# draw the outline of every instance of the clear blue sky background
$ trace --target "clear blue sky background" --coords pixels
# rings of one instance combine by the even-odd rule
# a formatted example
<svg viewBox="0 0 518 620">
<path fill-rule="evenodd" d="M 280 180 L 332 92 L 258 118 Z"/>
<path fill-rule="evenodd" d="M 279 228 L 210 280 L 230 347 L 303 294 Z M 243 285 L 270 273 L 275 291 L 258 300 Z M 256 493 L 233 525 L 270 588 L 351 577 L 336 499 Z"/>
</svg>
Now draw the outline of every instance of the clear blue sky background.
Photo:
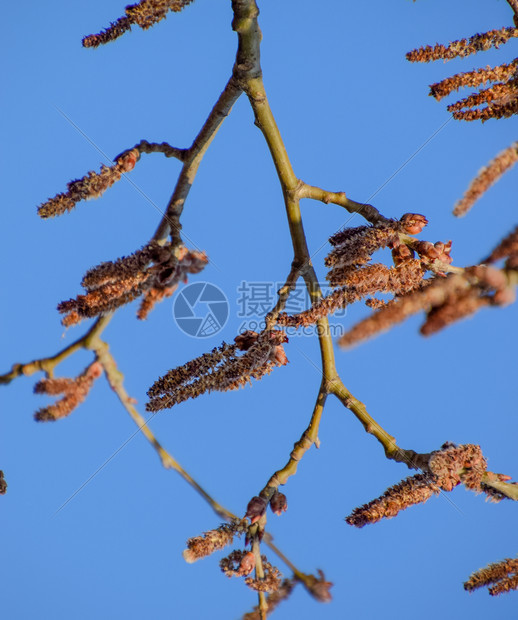
<svg viewBox="0 0 518 620">
<path fill-rule="evenodd" d="M 81 48 L 81 36 L 96 32 L 123 13 L 124 3 L 112 0 L 9 3 L 3 8 L 1 129 L 2 217 L 0 236 L 3 269 L 0 340 L 0 369 L 54 353 L 84 332 L 84 325 L 63 333 L 55 304 L 80 292 L 80 279 L 88 267 L 136 250 L 152 235 L 160 214 L 129 182 L 121 181 L 99 201 L 83 203 L 70 215 L 50 221 L 38 220 L 35 207 L 104 160 L 94 144 L 111 158 L 143 138 L 188 147 L 230 75 L 236 46 L 229 1 L 201 0 L 145 33 L 137 28 L 116 42 L 96 50 Z M 505 1 L 359 2 L 260 1 L 265 84 L 297 175 L 309 183 L 344 192 L 357 201 L 372 201 L 386 216 L 397 217 L 408 211 L 423 212 L 431 222 L 422 237 L 432 241 L 452 239 L 455 265 L 478 262 L 516 222 L 516 171 L 510 173 L 461 221 L 451 215 L 452 206 L 481 166 L 517 138 L 517 120 L 462 125 L 448 120 L 447 106 L 428 97 L 428 85 L 455 72 L 508 61 L 518 55 L 516 40 L 498 50 L 446 64 L 412 65 L 403 56 L 412 48 L 511 24 L 511 11 Z M 6 619 L 239 618 L 257 599 L 243 584 L 220 575 L 217 556 L 186 566 L 181 555 L 185 540 L 219 524 L 212 512 L 176 474 L 164 470 L 145 439 L 137 435 L 61 512 L 53 514 L 132 434 L 135 427 L 102 378 L 85 403 L 67 419 L 55 424 L 36 424 L 31 416 L 47 399 L 31 394 L 36 376 L 0 388 L 1 417 L 0 463 L 9 484 L 8 494 L 0 498 L 2 613 Z M 335 585 L 332 605 L 318 605 L 300 587 L 275 618 L 420 617 L 516 618 L 517 595 L 492 599 L 485 591 L 467 595 L 461 585 L 473 570 L 516 553 L 516 507 L 511 501 L 495 505 L 461 488 L 406 511 L 397 518 L 358 530 L 345 525 L 344 516 L 408 474 L 405 467 L 385 460 L 381 448 L 348 411 L 330 397 L 320 430 L 321 450 L 311 449 L 286 487 L 289 512 L 268 522 L 278 546 L 305 573 L 321 568 Z M 353 351 L 337 353 L 338 366 L 346 385 L 403 447 L 427 452 L 447 441 L 481 444 L 492 470 L 518 476 L 516 397 L 516 307 L 488 310 L 429 339 L 419 337 L 417 318 Z M 240 99 L 204 160 L 183 216 L 184 231 L 213 261 L 198 278 L 219 285 L 231 302 L 231 316 L 224 330 L 212 338 L 197 341 L 182 333 L 172 319 L 172 300 L 166 300 L 144 323 L 135 320 L 135 305 L 120 310 L 105 333 L 128 387 L 143 412 L 148 386 L 167 370 L 235 336 L 241 320 L 236 316 L 236 289 L 241 281 L 282 281 L 290 268 L 291 248 L 278 179 L 245 97 Z M 308 422 L 320 380 L 318 344 L 313 337 L 293 337 L 286 349 L 290 364 L 240 392 L 205 396 L 154 417 L 151 426 L 158 438 L 219 501 L 238 514 L 281 465 Z M 361 225 L 339 208 L 306 201 L 302 206 L 310 249 L 321 277 L 328 236 L 345 224 Z M 144 157 L 130 177 L 157 206 L 164 208 L 179 171 L 178 162 L 156 155 Z M 63 364 L 59 374 L 76 375 L 91 359 L 83 352 Z M 358 305 L 340 321 L 349 326 L 367 311 Z M 55 108 L 61 109 L 89 138 L 83 137 Z"/>
</svg>

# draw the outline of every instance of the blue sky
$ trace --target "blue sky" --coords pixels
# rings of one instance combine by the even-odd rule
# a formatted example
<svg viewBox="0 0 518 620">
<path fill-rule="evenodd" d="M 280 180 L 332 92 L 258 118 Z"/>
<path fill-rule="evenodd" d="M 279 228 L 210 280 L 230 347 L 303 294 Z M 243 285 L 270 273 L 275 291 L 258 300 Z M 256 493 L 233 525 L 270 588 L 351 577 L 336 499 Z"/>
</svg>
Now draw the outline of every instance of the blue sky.
<svg viewBox="0 0 518 620">
<path fill-rule="evenodd" d="M 80 279 L 90 266 L 133 252 L 150 238 L 168 199 L 179 171 L 179 163 L 158 155 L 144 156 L 130 176 L 135 185 L 121 180 L 99 200 L 80 204 L 72 214 L 42 222 L 35 207 L 87 172 L 144 138 L 188 147 L 230 75 L 236 46 L 229 2 L 201 0 L 146 32 L 137 29 L 97 51 L 80 47 L 82 36 L 98 31 L 123 13 L 124 4 L 111 0 L 54 1 L 4 6 L 1 164 L 4 208 L 0 235 L 4 280 L 0 319 L 0 369 L 55 353 L 83 333 L 85 325 L 63 332 L 55 304 L 80 292 Z M 512 171 L 461 220 L 452 217 L 451 209 L 479 168 L 516 138 L 517 119 L 482 124 L 449 122 L 445 104 L 428 97 L 428 85 L 456 72 L 509 61 L 517 55 L 516 39 L 500 49 L 444 64 L 410 65 L 403 55 L 412 48 L 458 38 L 513 23 L 506 1 L 322 3 L 285 1 L 261 2 L 262 62 L 267 93 L 298 178 L 373 204 L 389 218 L 411 211 L 425 214 L 430 222 L 421 237 L 432 241 L 452 239 L 455 265 L 475 264 L 516 224 L 516 171 Z M 188 566 L 180 556 L 187 538 L 219 525 L 217 517 L 175 473 L 164 470 L 147 442 L 137 435 L 56 515 L 56 511 L 134 432 L 134 425 L 102 378 L 84 404 L 67 419 L 54 424 L 35 424 L 32 415 L 47 400 L 31 392 L 37 377 L 19 379 L 0 390 L 1 425 L 0 462 L 10 488 L 1 500 L 2 554 L 0 565 L 3 613 L 10 620 L 30 618 L 239 618 L 257 599 L 243 584 L 219 574 L 218 555 Z M 295 477 L 284 487 L 290 510 L 267 522 L 278 546 L 305 573 L 321 568 L 334 584 L 334 603 L 320 606 L 299 588 L 274 618 L 409 617 L 515 618 L 516 598 L 464 593 L 462 583 L 473 570 L 516 553 L 516 507 L 511 503 L 491 504 L 461 488 L 406 511 L 396 518 L 357 531 L 343 522 L 347 514 L 407 475 L 406 467 L 386 460 L 379 445 L 338 402 L 329 397 L 320 431 L 321 449 L 307 452 Z M 345 384 L 404 448 L 427 452 L 447 441 L 480 444 L 492 470 L 518 477 L 516 400 L 515 307 L 485 311 L 427 340 L 418 335 L 419 317 L 350 352 L 337 351 L 337 365 Z M 242 322 L 237 303 L 240 282 L 281 282 L 290 269 L 291 245 L 279 185 L 265 144 L 244 97 L 239 100 L 204 159 L 181 220 L 186 234 L 212 261 L 202 274 L 190 278 L 218 285 L 230 301 L 230 317 L 222 331 L 212 337 L 197 340 L 180 331 L 172 316 L 173 299 L 165 300 L 144 323 L 135 319 L 136 304 L 120 310 L 104 334 L 142 413 L 150 384 L 167 370 L 234 338 Z M 308 422 L 320 381 L 318 342 L 314 337 L 292 337 L 286 349 L 290 364 L 240 392 L 205 396 L 155 416 L 150 426 L 161 442 L 219 502 L 238 514 L 281 465 Z M 337 206 L 304 201 L 302 212 L 315 267 L 323 280 L 328 237 L 343 225 L 361 225 Z M 61 365 L 59 375 L 75 376 L 91 359 L 83 351 Z M 350 326 L 367 311 L 359 304 L 334 323 Z"/>
</svg>

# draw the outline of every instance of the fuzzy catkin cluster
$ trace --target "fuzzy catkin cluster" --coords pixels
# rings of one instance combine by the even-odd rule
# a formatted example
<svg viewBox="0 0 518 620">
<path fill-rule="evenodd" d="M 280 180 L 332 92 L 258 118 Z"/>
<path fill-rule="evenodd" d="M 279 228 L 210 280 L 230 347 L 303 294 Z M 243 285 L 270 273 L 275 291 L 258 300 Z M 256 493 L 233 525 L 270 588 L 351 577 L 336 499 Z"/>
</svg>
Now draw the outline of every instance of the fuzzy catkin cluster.
<svg viewBox="0 0 518 620">
<path fill-rule="evenodd" d="M 348 524 L 360 528 L 368 524 L 379 522 L 382 518 L 391 518 L 396 516 L 401 511 L 412 505 L 426 502 L 432 495 L 440 493 L 440 488 L 436 482 L 428 475 L 424 474 L 417 474 L 404 480 L 388 489 L 383 495 L 360 507 L 354 509 L 352 513 L 345 519 Z"/>
<path fill-rule="evenodd" d="M 510 62 L 493 67 L 487 67 L 456 74 L 430 86 L 430 94 L 439 101 L 453 92 L 465 87 L 478 88 L 479 90 L 447 106 L 448 110 L 456 120 L 472 121 L 477 120 L 484 122 L 490 119 L 508 118 L 518 114 L 518 57 Z M 468 39 L 457 40 L 447 45 L 426 46 L 407 53 L 407 59 L 413 62 L 427 62 L 439 59 L 448 60 L 455 57 L 460 57 L 497 47 L 518 36 L 518 27 L 507 27 L 472 36 Z M 516 141 L 493 159 L 486 167 L 482 169 L 472 182 L 462 199 L 457 202 L 454 208 L 454 214 L 460 216 L 465 215 L 477 200 L 508 170 L 515 164 L 518 158 Z M 518 26 L 518 19 L 515 6 L 514 22 Z M 490 84 L 485 88 L 480 88 L 483 84 Z"/>
<path fill-rule="evenodd" d="M 317 570 L 318 578 L 314 575 L 308 575 L 304 583 L 305 588 L 313 598 L 322 603 L 326 603 L 332 601 L 332 596 L 330 591 L 333 584 L 332 582 L 326 580 L 325 573 L 319 569 Z"/>
<path fill-rule="evenodd" d="M 73 180 L 67 184 L 67 191 L 56 195 L 38 207 L 38 215 L 44 219 L 62 215 L 74 208 L 79 201 L 99 198 L 108 188 L 121 179 L 122 175 L 133 170 L 142 153 L 153 153 L 158 152 L 162 153 L 167 157 L 174 157 L 182 159 L 184 151 L 173 147 L 166 142 L 158 143 L 151 143 L 142 139 L 137 145 L 120 153 L 115 159 L 115 163 L 111 166 L 101 165 L 101 172 L 90 171 L 80 179 Z"/>
<path fill-rule="evenodd" d="M 128 256 L 120 258 L 115 261 L 104 262 L 88 271 L 81 282 L 86 291 L 86 295 L 79 295 L 74 299 L 62 302 L 58 306 L 58 311 L 66 316 L 61 321 L 66 326 L 76 324 L 85 318 L 91 318 L 113 310 L 132 301 L 142 295 L 143 299 L 137 314 L 138 319 L 145 319 L 153 307 L 155 303 L 173 294 L 181 281 L 185 281 L 188 274 L 199 273 L 209 261 L 205 253 L 181 247 L 174 254 L 172 245 L 161 246 L 156 242 L 152 242 L 143 248 Z"/>
<path fill-rule="evenodd" d="M 187 563 L 192 563 L 202 558 L 206 557 L 232 543 L 236 535 L 241 536 L 246 530 L 248 521 L 244 520 L 235 519 L 228 523 L 224 523 L 217 528 L 206 532 L 201 536 L 193 537 L 187 540 L 187 549 L 184 550 L 183 556 Z"/>
<path fill-rule="evenodd" d="M 308 310 L 292 316 L 283 313 L 279 316 L 278 324 L 284 326 L 299 327 L 314 324 L 323 316 L 327 316 L 348 305 L 352 304 L 368 295 L 381 292 L 385 292 L 400 295 L 421 285 L 424 271 L 421 261 L 414 259 L 410 259 L 400 266 L 389 268 L 382 264 L 375 264 L 363 266 L 344 275 L 341 280 L 342 286 L 313 304 Z"/>
<path fill-rule="evenodd" d="M 420 330 L 423 335 L 430 335 L 461 319 L 471 315 L 485 306 L 502 306 L 513 302 L 515 298 L 514 290 L 509 284 L 506 274 L 502 271 L 489 266 L 480 265 L 466 268 L 462 274 L 450 274 L 444 278 L 436 278 L 423 287 L 388 302 L 365 319 L 355 325 L 341 337 L 339 342 L 341 346 L 349 347 L 387 330 L 414 314 L 424 310 L 427 315 Z M 510 246 L 512 241 L 510 235 Z"/>
<path fill-rule="evenodd" d="M 271 564 L 264 555 L 261 556 L 264 575 L 262 579 L 249 577 L 245 578 L 245 584 L 249 587 L 257 592 L 263 592 L 270 593 L 275 592 L 280 588 L 282 574 L 279 569 Z"/>
<path fill-rule="evenodd" d="M 401 228 L 397 222 L 393 221 L 388 223 L 383 223 L 372 226 L 362 226 L 355 228 L 347 228 L 330 237 L 329 241 L 333 248 L 326 258 L 325 263 L 327 267 L 331 268 L 330 279 L 335 268 L 353 267 L 365 264 L 369 261 L 373 253 L 377 250 L 392 244 L 397 240 Z"/>
<path fill-rule="evenodd" d="M 181 366 L 171 370 L 155 382 L 148 392 L 150 399 L 146 406 L 146 410 L 155 412 L 167 408 L 210 391 L 228 391 L 237 389 L 254 379 L 260 379 L 271 372 L 274 368 L 288 363 L 283 346 L 287 339 L 282 331 L 275 330 L 259 333 L 248 331 L 236 337 L 234 346 L 224 343 L 212 351 L 192 360 Z M 244 351 L 241 355 L 237 354 L 239 350 Z"/>
<path fill-rule="evenodd" d="M 131 171 L 135 166 L 140 154 L 137 149 L 134 149 L 121 155 L 112 166 L 102 165 L 99 173 L 91 171 L 86 175 L 80 179 L 69 182 L 67 186 L 67 192 L 59 194 L 38 207 L 38 215 L 44 219 L 61 215 L 73 209 L 77 203 L 82 200 L 86 200 L 98 198 L 110 187 L 121 178 L 122 174 Z"/>
<path fill-rule="evenodd" d="M 446 443 L 438 450 L 431 453 L 428 460 L 427 471 L 407 478 L 386 490 L 383 495 L 362 506 L 355 509 L 346 519 L 347 523 L 360 528 L 368 524 L 377 522 L 384 518 L 391 518 L 410 506 L 425 502 L 431 497 L 443 491 L 450 491 L 456 486 L 462 483 L 467 489 L 477 492 L 485 491 L 482 479 L 487 469 L 487 460 L 483 457 L 480 446 L 468 444 L 458 446 L 451 443 Z"/>
<path fill-rule="evenodd" d="M 84 37 L 82 43 L 84 47 L 96 47 L 114 40 L 121 36 L 126 32 L 130 30 L 132 25 L 134 24 L 145 30 L 151 27 L 166 17 L 168 11 L 179 12 L 194 0 L 142 0 L 136 4 L 128 5 L 125 9 L 126 15 L 111 23 L 110 26 L 99 33 L 90 35 Z"/>
<path fill-rule="evenodd" d="M 223 573 L 228 577 L 246 577 L 255 569 L 255 557 L 253 553 L 242 550 L 233 550 L 231 553 L 220 561 L 220 567 Z"/>
<path fill-rule="evenodd" d="M 518 28 L 512 27 L 504 27 L 499 29 L 494 29 L 484 33 L 478 33 L 470 37 L 454 41 L 447 45 L 439 44 L 432 46 L 427 45 L 411 51 L 406 54 L 407 59 L 411 62 L 428 62 L 441 59 L 448 60 L 459 57 L 464 57 L 499 46 L 506 43 L 510 39 L 518 36 Z"/>
<path fill-rule="evenodd" d="M 388 293 L 398 296 L 423 287 L 425 269 L 435 269 L 436 264 L 450 263 L 451 259 L 449 255 L 451 244 L 420 242 L 415 239 L 410 247 L 400 242 L 400 234 L 418 234 L 427 223 L 427 219 L 420 214 L 407 213 L 398 221 L 383 222 L 374 226 L 364 226 L 346 229 L 335 234 L 329 239 L 333 249 L 325 259 L 325 263 L 330 269 L 326 277 L 336 290 L 314 303 L 308 310 L 292 316 L 282 312 L 278 318 L 278 324 L 283 326 L 299 327 L 314 324 L 321 318 L 370 295 L 377 293 Z M 380 263 L 369 263 L 374 252 L 387 247 L 391 247 L 394 265 L 390 268 Z"/>
<path fill-rule="evenodd" d="M 518 79 L 517 74 L 518 58 L 495 67 L 481 68 L 456 74 L 430 86 L 430 94 L 438 100 L 463 87 L 478 87 L 488 82 L 494 84 L 447 106 L 454 119 L 468 121 L 506 118 L 518 114 Z M 463 57 L 499 46 L 518 36 L 518 27 L 503 27 L 452 42 L 446 45 L 425 46 L 407 53 L 407 59 L 412 62 L 428 62 L 440 59 L 447 60 L 458 57 Z M 518 22 L 515 14 L 515 26 Z"/>
<path fill-rule="evenodd" d="M 501 152 L 483 168 L 471 182 L 462 199 L 456 203 L 453 213 L 457 216 L 463 216 L 468 212 L 477 200 L 509 170 L 515 165 L 518 160 L 518 142 L 515 142 Z"/>
<path fill-rule="evenodd" d="M 447 110 L 452 113 L 453 119 L 469 121 L 477 120 L 486 121 L 492 118 L 497 119 L 510 117 L 518 113 L 518 79 L 512 79 L 505 83 L 497 83 L 489 87 L 447 106 Z"/>
<path fill-rule="evenodd" d="M 102 373 L 102 367 L 100 363 L 96 361 L 87 367 L 83 373 L 75 378 L 46 378 L 39 381 L 34 387 L 34 392 L 38 394 L 57 395 L 63 394 L 62 398 L 58 400 L 54 403 L 38 410 L 34 416 L 37 421 L 55 421 L 67 416 L 85 400 L 94 382 Z"/>
<path fill-rule="evenodd" d="M 518 590 L 518 559 L 507 558 L 499 562 L 491 564 L 473 573 L 470 577 L 464 584 L 464 589 L 470 592 L 482 587 L 487 586 L 490 595 L 494 596 L 514 590 Z"/>
<path fill-rule="evenodd" d="M 272 613 L 279 605 L 279 604 L 288 599 L 297 583 L 296 579 L 285 578 L 282 581 L 277 590 L 268 594 L 266 598 L 267 610 L 268 615 Z M 247 613 L 243 616 L 242 620 L 261 620 L 261 613 L 258 605 L 252 611 Z"/>
<path fill-rule="evenodd" d="M 494 263 L 504 258 L 506 259 L 506 267 L 513 269 L 516 269 L 518 265 L 518 226 L 513 229 L 513 231 L 508 235 L 495 247 L 491 253 L 483 262 L 486 263 Z"/>
<path fill-rule="evenodd" d="M 276 592 L 279 588 L 281 584 L 281 574 L 278 568 L 272 565 L 263 554 L 261 557 L 264 577 L 260 579 L 247 576 L 252 572 L 255 567 L 255 557 L 253 553 L 242 550 L 233 550 L 230 555 L 220 560 L 220 567 L 223 573 L 229 577 L 245 577 L 245 583 L 252 589 L 259 592 Z"/>
<path fill-rule="evenodd" d="M 431 453 L 428 465 L 429 471 L 435 476 L 442 490 L 446 491 L 450 491 L 456 486 L 462 483 L 468 489 L 477 492 L 482 491 L 481 484 L 482 478 L 487 469 L 487 462 L 482 453 L 479 445 L 467 444 L 458 446 L 451 443 L 445 443 L 441 449 Z"/>
<path fill-rule="evenodd" d="M 463 87 L 476 87 L 488 82 L 505 82 L 514 77 L 518 67 L 518 58 L 510 63 L 492 67 L 481 68 L 466 72 L 456 74 L 430 86 L 430 94 L 438 101 Z"/>
</svg>

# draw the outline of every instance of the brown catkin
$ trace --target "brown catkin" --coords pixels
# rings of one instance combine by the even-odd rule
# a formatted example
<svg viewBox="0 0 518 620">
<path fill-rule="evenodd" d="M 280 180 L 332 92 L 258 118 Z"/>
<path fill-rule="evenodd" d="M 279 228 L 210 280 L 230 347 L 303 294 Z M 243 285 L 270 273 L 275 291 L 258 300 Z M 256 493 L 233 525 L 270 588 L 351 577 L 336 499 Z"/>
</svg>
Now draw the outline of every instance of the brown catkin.
<svg viewBox="0 0 518 620">
<path fill-rule="evenodd" d="M 477 492 L 482 491 L 481 484 L 482 478 L 487 469 L 487 462 L 482 453 L 480 446 L 471 444 L 458 445 L 447 443 L 439 450 L 432 452 L 429 459 L 428 466 L 429 470 L 436 476 L 437 483 L 444 491 L 450 491 L 456 486 L 462 482 L 467 489 Z"/>
<path fill-rule="evenodd" d="M 517 82 L 515 79 L 506 83 L 497 83 L 488 88 L 482 90 L 447 106 L 447 110 L 453 113 L 454 119 L 458 113 L 464 114 L 464 108 L 473 108 L 487 104 L 487 107 L 481 108 L 476 112 L 483 112 L 493 118 L 499 118 L 503 115 L 509 116 L 513 114 L 504 111 L 513 109 L 508 105 L 514 103 L 518 97 Z"/>
<path fill-rule="evenodd" d="M 144 295 L 142 303 L 137 313 L 138 319 L 145 319 L 156 303 L 172 295 L 181 281 L 186 281 L 187 275 L 199 273 L 209 262 L 206 254 L 197 250 L 188 250 L 184 245 L 174 251 L 171 245 L 161 246 L 154 241 L 132 254 L 113 261 L 104 262 L 88 271 L 83 278 L 82 285 L 87 291 L 86 295 L 79 295 L 74 299 L 61 302 L 58 306 L 58 311 L 66 315 L 62 321 L 65 326 L 76 324 L 82 319 L 95 317 L 129 303 L 138 297 Z"/>
<path fill-rule="evenodd" d="M 107 28 L 96 34 L 85 36 L 82 41 L 83 47 L 87 48 L 91 47 L 94 48 L 107 43 L 116 39 L 131 29 L 131 20 L 127 17 L 122 17 L 111 23 Z"/>
<path fill-rule="evenodd" d="M 440 492 L 440 488 L 437 483 L 434 476 L 426 474 L 416 474 L 387 489 L 382 496 L 362 506 L 357 508 L 345 519 L 348 524 L 360 528 L 368 524 L 379 522 L 382 518 L 391 518 L 397 515 L 401 511 L 413 505 L 426 502 L 431 496 Z"/>
<path fill-rule="evenodd" d="M 518 588 L 518 559 L 507 558 L 499 562 L 492 563 L 485 567 L 474 572 L 464 584 L 464 589 L 471 592 L 481 587 L 498 584 L 488 589 L 491 595 L 497 595 Z"/>
<path fill-rule="evenodd" d="M 332 601 L 332 596 L 330 590 L 333 585 L 333 583 L 326 580 L 325 575 L 322 570 L 317 569 L 318 578 L 314 575 L 308 575 L 304 583 L 304 586 L 310 595 L 316 600 L 321 603 L 326 603 Z"/>
<path fill-rule="evenodd" d="M 174 285 L 174 286 L 162 288 L 153 288 L 145 291 L 139 308 L 137 312 L 137 318 L 140 320 L 145 320 L 156 304 L 173 295 L 178 285 Z"/>
<path fill-rule="evenodd" d="M 518 142 L 515 142 L 501 152 L 483 168 L 479 172 L 473 180 L 464 195 L 462 199 L 457 202 L 453 211 L 454 215 L 459 216 L 465 215 L 479 198 L 509 170 L 518 160 Z"/>
<path fill-rule="evenodd" d="M 482 262 L 489 263 L 493 263 L 503 258 L 505 258 L 518 255 L 518 225 L 514 230 L 501 241 L 494 249 L 489 256 Z"/>
<path fill-rule="evenodd" d="M 39 394 L 56 395 L 64 393 L 74 387 L 76 379 L 65 377 L 60 377 L 58 378 L 44 378 L 37 382 L 34 387 L 34 393 Z"/>
<path fill-rule="evenodd" d="M 433 307 L 443 304 L 448 297 L 465 290 L 471 285 L 462 275 L 450 274 L 446 278 L 436 277 L 425 288 L 421 288 L 399 298 L 394 299 L 365 319 L 361 321 L 354 326 L 339 339 L 340 346 L 348 347 L 356 344 L 390 328 L 396 324 L 401 322 L 410 316 L 422 310 L 429 310 Z"/>
<path fill-rule="evenodd" d="M 509 592 L 512 590 L 518 590 L 518 573 L 511 576 L 504 578 L 495 585 L 490 587 L 489 590 L 490 595 L 494 596 L 499 595 L 503 593 Z"/>
<path fill-rule="evenodd" d="M 385 247 L 398 239 L 398 232 L 401 227 L 399 222 L 391 221 L 390 222 L 378 224 L 374 226 L 363 226 L 355 228 L 351 228 L 340 231 L 331 237 L 329 241 L 334 248 L 325 259 L 326 266 L 337 268 L 364 264 L 369 261 L 372 254 L 377 250 Z"/>
<path fill-rule="evenodd" d="M 62 314 L 77 316 L 80 318 L 92 318 L 106 312 L 112 311 L 136 299 L 143 291 L 143 286 L 150 277 L 150 273 L 138 273 L 134 276 L 129 276 L 112 283 L 106 284 L 95 289 L 85 295 L 79 295 L 74 299 L 62 302 L 57 307 L 58 311 Z M 64 317 L 63 324 L 66 324 Z"/>
<path fill-rule="evenodd" d="M 268 594 L 266 598 L 267 612 L 269 615 L 277 608 L 280 603 L 289 598 L 297 582 L 296 580 L 286 578 L 281 583 L 276 591 Z M 261 613 L 258 605 L 252 611 L 245 614 L 242 618 L 242 620 L 261 620 Z"/>
<path fill-rule="evenodd" d="M 145 30 L 149 28 L 164 18 L 169 11 L 178 12 L 194 0 L 142 0 L 135 4 L 127 6 L 125 10 L 126 16 L 122 17 L 111 23 L 109 27 L 97 34 L 89 35 L 84 37 L 82 43 L 84 47 L 95 47 L 107 43 L 116 39 L 132 28 L 131 25 L 135 24 Z"/>
<path fill-rule="evenodd" d="M 222 346 L 214 348 L 210 353 L 205 353 L 183 365 L 169 371 L 162 377 L 155 381 L 147 393 L 149 397 L 153 398 L 162 394 L 166 394 L 197 377 L 207 374 L 216 366 L 224 360 L 235 357 L 237 347 L 223 342 Z"/>
<path fill-rule="evenodd" d="M 73 209 L 79 201 L 98 198 L 110 187 L 121 178 L 122 174 L 128 172 L 133 169 L 140 155 L 137 149 L 133 149 L 120 156 L 115 163 L 111 166 L 102 165 L 99 173 L 91 171 L 86 174 L 83 178 L 72 181 L 67 185 L 67 192 L 58 195 L 44 203 L 38 207 L 38 215 L 44 219 L 61 215 Z"/>
<path fill-rule="evenodd" d="M 107 284 L 112 284 L 127 277 L 134 277 L 140 272 L 158 255 L 163 252 L 167 255 L 163 258 L 169 258 L 171 254 L 170 250 L 163 248 L 155 241 L 127 256 L 121 257 L 114 261 L 106 261 L 88 270 L 83 278 L 81 283 L 84 288 L 91 291 Z"/>
<path fill-rule="evenodd" d="M 247 552 L 244 550 L 233 550 L 230 554 L 222 559 L 219 564 L 222 571 L 227 577 L 242 577 L 251 573 L 255 566 L 255 558 L 253 552 Z"/>
<path fill-rule="evenodd" d="M 187 563 L 192 563 L 213 553 L 233 543 L 235 535 L 240 536 L 246 531 L 248 521 L 244 520 L 234 519 L 233 521 L 221 525 L 216 529 L 205 532 L 202 536 L 193 537 L 187 540 L 187 549 L 184 550 L 183 556 Z"/>
<path fill-rule="evenodd" d="M 489 67 L 476 69 L 472 71 L 456 74 L 430 86 L 430 94 L 438 101 L 450 94 L 451 92 L 456 91 L 463 87 L 476 87 L 487 82 L 505 82 L 514 76 L 518 67 L 518 58 L 507 64 L 503 64 L 493 68 Z"/>
<path fill-rule="evenodd" d="M 8 485 L 6 481 L 4 476 L 4 472 L 0 469 L 0 494 L 3 495 L 7 492 Z"/>
<path fill-rule="evenodd" d="M 410 259 L 395 267 L 389 268 L 382 264 L 373 264 L 355 268 L 337 269 L 332 270 L 328 276 L 333 286 L 343 286 L 314 303 L 311 308 L 295 315 L 281 313 L 278 318 L 277 324 L 281 326 L 299 327 L 306 326 L 316 323 L 319 319 L 376 292 L 392 293 L 396 295 L 407 293 L 420 286 L 424 275 L 424 269 L 420 260 Z"/>
<path fill-rule="evenodd" d="M 53 395 L 60 393 L 64 393 L 63 397 L 54 403 L 37 411 L 34 416 L 37 421 L 55 421 L 67 416 L 85 400 L 94 382 L 102 373 L 102 367 L 100 363 L 96 361 L 87 367 L 83 373 L 74 379 L 63 378 L 59 379 L 44 379 L 39 381 L 35 386 L 34 391 L 37 393 Z"/>
<path fill-rule="evenodd" d="M 471 121 L 479 120 L 484 122 L 492 118 L 495 119 L 508 118 L 514 115 L 518 114 L 518 96 L 508 101 L 492 105 L 477 109 L 460 110 L 454 111 L 452 115 L 454 119 L 458 120 Z"/>
<path fill-rule="evenodd" d="M 504 28 L 491 30 L 487 32 L 473 35 L 472 37 L 454 41 L 447 45 L 437 44 L 434 46 L 427 46 L 412 50 L 406 54 L 406 58 L 411 62 L 427 62 L 434 61 L 439 59 L 448 60 L 458 57 L 464 57 L 481 51 L 485 51 L 493 47 L 498 47 L 514 37 L 518 37 L 518 28 L 510 27 L 502 27 Z"/>
<path fill-rule="evenodd" d="M 471 288 L 456 295 L 451 296 L 451 298 L 441 305 L 433 308 L 428 313 L 426 319 L 420 329 L 420 333 L 425 336 L 434 334 L 455 322 L 461 319 L 472 315 L 480 309 L 491 304 L 491 300 L 487 297 L 480 295 L 480 291 L 475 288 Z"/>
<path fill-rule="evenodd" d="M 264 578 L 248 577 L 245 580 L 246 585 L 257 592 L 268 592 L 270 593 L 275 592 L 279 589 L 281 582 L 281 574 L 278 568 L 274 566 L 267 560 L 266 556 L 261 555 Z"/>
<path fill-rule="evenodd" d="M 217 349 L 170 371 L 155 382 L 148 392 L 150 399 L 146 406 L 146 410 L 155 412 L 175 405 L 210 391 L 228 391 L 238 389 L 254 379 L 258 380 L 267 375 L 277 366 L 282 366 L 288 363 L 283 346 L 287 339 L 283 331 L 273 330 L 260 333 L 248 332 L 250 343 L 243 355 L 237 355 L 236 349 L 240 348 L 242 336 L 236 337 L 236 345 L 229 345 L 225 343 Z"/>
</svg>

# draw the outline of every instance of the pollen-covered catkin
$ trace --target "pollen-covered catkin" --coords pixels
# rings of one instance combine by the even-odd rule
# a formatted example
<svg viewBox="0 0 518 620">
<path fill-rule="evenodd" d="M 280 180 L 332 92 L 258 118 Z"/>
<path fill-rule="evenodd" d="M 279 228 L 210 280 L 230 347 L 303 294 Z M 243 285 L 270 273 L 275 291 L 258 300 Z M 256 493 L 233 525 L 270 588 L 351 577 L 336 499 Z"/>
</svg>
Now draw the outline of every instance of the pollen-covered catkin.
<svg viewBox="0 0 518 620">
<path fill-rule="evenodd" d="M 34 393 L 52 395 L 63 394 L 63 397 L 52 404 L 38 410 L 35 414 L 35 419 L 42 422 L 53 421 L 66 417 L 85 400 L 94 382 L 102 373 L 102 366 L 99 362 L 95 361 L 85 369 L 83 373 L 74 379 L 68 378 L 46 378 L 39 381 L 34 388 Z"/>
<path fill-rule="evenodd" d="M 482 195 L 501 178 L 503 174 L 512 168 L 518 160 L 518 142 L 515 142 L 500 153 L 486 166 L 484 166 L 473 180 L 461 200 L 456 203 L 453 213 L 457 216 L 461 216 L 465 215 Z"/>
<path fill-rule="evenodd" d="M 474 572 L 464 584 L 464 588 L 470 592 L 484 586 L 488 586 L 489 593 L 493 596 L 518 589 L 518 559 L 507 558 L 499 562 L 490 564 L 487 566 Z"/>
<path fill-rule="evenodd" d="M 510 27 L 503 27 L 503 28 L 491 30 L 487 32 L 476 34 L 471 37 L 454 41 L 447 45 L 437 44 L 434 46 L 425 46 L 411 51 L 406 54 L 406 58 L 411 62 L 427 62 L 434 61 L 439 59 L 448 60 L 458 57 L 464 57 L 481 51 L 485 51 L 494 47 L 498 47 L 514 37 L 518 37 L 518 28 Z"/>
<path fill-rule="evenodd" d="M 156 24 L 156 23 L 165 18 L 169 11 L 178 12 L 194 0 L 142 0 L 135 4 L 127 6 L 125 10 L 126 15 L 111 23 L 110 26 L 99 33 L 90 35 L 84 37 L 82 43 L 84 47 L 96 47 L 114 40 L 121 36 L 126 32 L 131 29 L 131 25 L 135 24 L 145 30 Z"/>
</svg>

